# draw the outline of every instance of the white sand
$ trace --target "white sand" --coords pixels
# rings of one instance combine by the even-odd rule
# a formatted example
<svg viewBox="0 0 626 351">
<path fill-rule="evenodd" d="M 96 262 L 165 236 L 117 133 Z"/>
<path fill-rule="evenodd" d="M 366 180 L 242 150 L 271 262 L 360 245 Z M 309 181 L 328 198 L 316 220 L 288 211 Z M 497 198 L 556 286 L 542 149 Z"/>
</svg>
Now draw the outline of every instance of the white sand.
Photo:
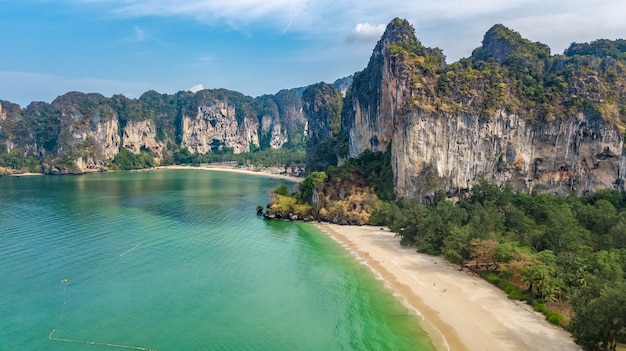
<svg viewBox="0 0 626 351">
<path fill-rule="evenodd" d="M 301 182 L 304 178 L 289 176 L 291 175 L 280 174 L 262 170 L 260 171 L 256 171 L 244 168 L 236 168 L 224 166 L 209 165 L 193 166 L 187 166 L 171 165 L 169 166 L 160 166 L 155 168 L 160 169 L 178 169 L 201 170 L 205 170 L 218 171 L 240 173 L 245 174 L 249 174 L 259 176 L 265 176 L 269 178 L 278 179 L 284 180 L 292 182 Z"/>
<path fill-rule="evenodd" d="M 364 226 L 342 226 L 330 224 L 316 224 L 323 230 L 355 254 L 383 279 L 399 298 L 403 300 L 408 307 L 417 311 L 423 318 L 423 326 L 439 349 L 444 350 L 496 351 L 513 350 L 524 350 L 575 351 L 579 350 L 568 333 L 562 329 L 548 323 L 543 315 L 533 311 L 531 307 L 522 302 L 509 300 L 505 294 L 482 279 L 460 271 L 454 266 L 437 257 L 416 253 L 415 249 L 401 247 L 398 239 L 388 229 L 382 230 L 378 227 Z"/>
</svg>

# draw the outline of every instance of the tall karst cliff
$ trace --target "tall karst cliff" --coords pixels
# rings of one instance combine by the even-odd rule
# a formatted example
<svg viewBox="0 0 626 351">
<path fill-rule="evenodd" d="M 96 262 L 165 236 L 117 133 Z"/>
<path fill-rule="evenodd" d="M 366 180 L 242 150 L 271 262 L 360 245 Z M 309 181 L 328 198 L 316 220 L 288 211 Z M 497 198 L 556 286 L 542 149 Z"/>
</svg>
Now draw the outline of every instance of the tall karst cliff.
<svg viewBox="0 0 626 351">
<path fill-rule="evenodd" d="M 301 98 L 295 91 L 283 90 L 276 94 L 253 98 L 234 91 L 219 89 L 194 92 L 182 91 L 172 95 L 148 91 L 138 99 L 130 99 L 120 95 L 107 98 L 99 94 L 86 94 L 78 92 L 70 92 L 59 97 L 50 104 L 43 102 L 33 102 L 24 109 L 7 101 L 0 101 L 0 156 L 10 154 L 39 160 L 45 173 L 81 173 L 107 169 L 122 148 L 136 154 L 143 152 L 149 153 L 157 163 L 171 163 L 175 153 L 184 150 L 192 154 L 203 154 L 213 152 L 228 152 L 239 153 L 257 149 L 303 146 L 306 121 L 302 112 Z"/>
<path fill-rule="evenodd" d="M 471 57 L 447 66 L 441 51 L 424 47 L 416 38 L 412 26 L 406 21 L 394 18 L 376 46 L 366 70 L 356 74 L 344 104 L 341 138 L 348 148 L 338 148 L 340 154 L 354 158 L 365 150 L 384 151 L 390 146 L 396 191 L 401 196 L 427 196 L 442 188 L 450 195 L 466 192 L 482 178 L 500 185 L 511 184 L 516 190 L 529 191 L 535 190 L 563 194 L 576 190 L 580 193 L 605 188 L 622 188 L 624 176 L 623 134 L 626 123 L 626 46 L 623 41 L 597 41 L 590 44 L 574 44 L 562 55 L 551 56 L 547 46 L 524 39 L 517 33 L 497 24 L 486 33 L 482 47 L 475 50 Z"/>
<path fill-rule="evenodd" d="M 341 91 L 333 85 L 322 82 L 310 86 L 304 91 L 302 96 L 303 104 L 303 112 L 308 121 L 307 128 L 306 153 L 306 172 L 326 170 L 328 166 L 337 164 L 337 157 L 335 151 L 337 142 L 336 138 L 340 131 L 341 113 L 343 102 Z"/>
</svg>

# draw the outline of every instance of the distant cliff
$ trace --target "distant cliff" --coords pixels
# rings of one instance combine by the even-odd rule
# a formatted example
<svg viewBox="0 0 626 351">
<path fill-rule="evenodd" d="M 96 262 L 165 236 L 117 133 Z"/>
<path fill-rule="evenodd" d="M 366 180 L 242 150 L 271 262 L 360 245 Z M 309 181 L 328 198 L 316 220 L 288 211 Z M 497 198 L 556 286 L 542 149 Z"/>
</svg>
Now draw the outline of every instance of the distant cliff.
<svg viewBox="0 0 626 351">
<path fill-rule="evenodd" d="M 524 39 L 517 33 L 501 25 L 494 26 L 485 36 L 482 47 L 475 50 L 471 57 L 447 66 L 441 50 L 424 47 L 416 38 L 413 29 L 407 21 L 396 19 L 391 22 L 374 50 L 367 68 L 356 74 L 344 101 L 339 146 L 343 143 L 348 147 L 336 149 L 340 156 L 354 157 L 366 150 L 383 151 L 390 147 L 396 192 L 402 196 L 429 196 L 441 188 L 451 195 L 464 193 L 482 178 L 500 185 L 509 184 L 519 190 L 567 194 L 574 190 L 580 193 L 606 188 L 622 188 L 624 179 L 623 135 L 626 124 L 626 46 L 623 41 L 599 41 L 589 44 L 574 44 L 562 55 L 551 56 L 547 46 Z"/>
<path fill-rule="evenodd" d="M 193 154 L 229 151 L 235 153 L 249 152 L 251 148 L 260 149 L 304 146 L 306 121 L 302 111 L 301 97 L 294 90 L 284 90 L 274 95 L 266 95 L 254 98 L 232 91 L 218 89 L 200 91 L 196 93 L 182 92 L 172 95 L 148 91 L 138 99 L 129 99 L 121 95 L 107 98 L 99 94 L 88 94 L 72 92 L 60 96 L 51 103 L 33 102 L 23 109 L 18 105 L 5 101 L 0 101 L 0 155 L 13 154 L 40 160 L 43 172 L 56 174 L 93 172 L 107 169 L 122 147 L 133 153 L 148 152 L 156 163 L 171 163 L 175 153 L 184 149 Z"/>
</svg>

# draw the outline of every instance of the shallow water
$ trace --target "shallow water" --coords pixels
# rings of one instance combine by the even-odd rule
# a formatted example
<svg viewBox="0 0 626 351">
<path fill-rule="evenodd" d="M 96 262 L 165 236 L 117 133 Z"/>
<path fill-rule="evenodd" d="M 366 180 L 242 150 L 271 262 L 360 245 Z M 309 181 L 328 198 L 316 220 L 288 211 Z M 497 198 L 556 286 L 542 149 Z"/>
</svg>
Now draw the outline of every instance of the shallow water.
<svg viewBox="0 0 626 351">
<path fill-rule="evenodd" d="M 53 177 L 0 178 L 0 350 L 113 350 L 122 346 L 136 349 L 171 350 L 435 350 L 420 326 L 417 318 L 401 305 L 371 272 L 331 239 L 309 224 L 267 221 L 255 215 L 255 207 L 268 201 L 270 189 L 279 185 L 281 181 L 258 176 L 195 170 L 161 170 L 152 172 L 132 172 Z"/>
</svg>

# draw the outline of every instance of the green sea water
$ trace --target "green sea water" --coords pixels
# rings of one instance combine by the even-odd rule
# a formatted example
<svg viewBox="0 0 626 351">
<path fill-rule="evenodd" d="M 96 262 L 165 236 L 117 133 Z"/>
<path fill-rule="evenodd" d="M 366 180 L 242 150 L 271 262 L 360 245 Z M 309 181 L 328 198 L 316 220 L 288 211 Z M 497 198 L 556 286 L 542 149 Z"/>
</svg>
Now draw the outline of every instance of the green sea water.
<svg viewBox="0 0 626 351">
<path fill-rule="evenodd" d="M 113 350 L 117 349 L 186 350 L 434 350 L 417 317 L 402 306 L 373 274 L 344 249 L 313 226 L 305 223 L 266 221 L 255 215 L 255 205 L 268 203 L 270 189 L 280 185 L 280 181 L 263 177 L 212 171 L 188 170 L 160 170 L 152 172 L 111 173 L 78 176 L 0 177 L 0 350 Z"/>
</svg>

